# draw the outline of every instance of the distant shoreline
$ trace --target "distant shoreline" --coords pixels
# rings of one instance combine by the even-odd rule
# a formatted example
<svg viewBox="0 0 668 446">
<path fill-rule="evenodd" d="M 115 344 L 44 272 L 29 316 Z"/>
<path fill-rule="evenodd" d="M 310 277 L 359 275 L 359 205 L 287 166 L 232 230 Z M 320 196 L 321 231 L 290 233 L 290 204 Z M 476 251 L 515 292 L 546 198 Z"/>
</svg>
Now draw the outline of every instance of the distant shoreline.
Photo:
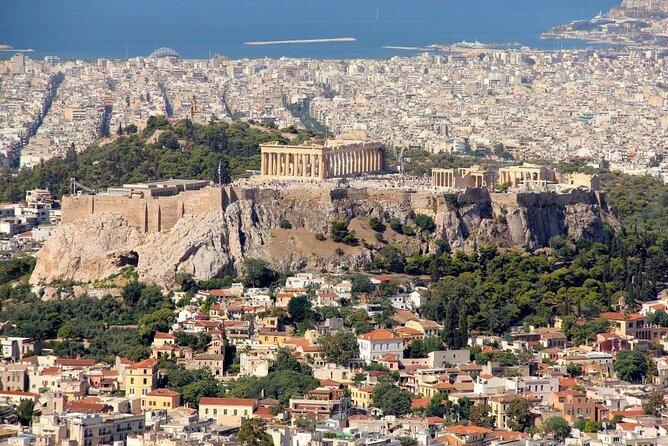
<svg viewBox="0 0 668 446">
<path fill-rule="evenodd" d="M 355 42 L 356 39 L 352 37 L 345 37 L 341 38 L 333 38 L 311 39 L 282 40 L 270 41 L 254 41 L 244 42 L 244 45 L 253 46 L 275 45 L 298 44 L 326 43 L 333 42 Z"/>
</svg>

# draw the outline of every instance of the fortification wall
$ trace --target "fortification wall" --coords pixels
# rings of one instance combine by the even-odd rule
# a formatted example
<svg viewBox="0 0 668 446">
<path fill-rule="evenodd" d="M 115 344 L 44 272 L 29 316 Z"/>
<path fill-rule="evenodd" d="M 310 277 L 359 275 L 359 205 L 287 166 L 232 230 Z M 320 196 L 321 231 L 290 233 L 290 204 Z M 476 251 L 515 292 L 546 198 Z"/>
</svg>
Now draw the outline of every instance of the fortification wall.
<svg viewBox="0 0 668 446">
<path fill-rule="evenodd" d="M 549 192 L 533 193 L 489 193 L 485 188 L 470 188 L 462 192 L 446 194 L 428 190 L 412 191 L 360 188 L 347 188 L 324 190 L 316 188 L 290 189 L 263 189 L 228 186 L 224 188 L 208 187 L 194 191 L 186 191 L 174 196 L 152 197 L 109 195 L 64 197 L 62 203 L 62 223 L 70 223 L 94 214 L 103 213 L 113 213 L 124 217 L 128 223 L 143 232 L 157 232 L 169 230 L 185 215 L 195 215 L 224 210 L 232 203 L 243 199 L 268 206 L 280 204 L 281 201 L 308 201 L 316 203 L 331 203 L 337 200 L 391 202 L 408 208 L 415 212 L 434 216 L 439 212 L 460 206 L 492 204 L 503 207 L 517 207 L 538 208 L 552 206 L 565 206 L 579 203 L 600 205 L 605 210 L 605 193 L 576 190 L 566 195 Z"/>
<path fill-rule="evenodd" d="M 226 191 L 220 188 L 206 188 L 195 191 L 185 191 L 175 196 L 159 197 L 147 197 L 143 198 L 137 195 L 131 197 L 118 195 L 76 196 L 67 196 L 62 199 L 62 223 L 71 223 L 94 214 L 105 213 L 112 213 L 124 217 L 130 225 L 144 232 L 157 232 L 171 229 L 185 214 L 200 214 L 216 210 L 224 210 L 224 204 L 228 201 Z"/>
</svg>

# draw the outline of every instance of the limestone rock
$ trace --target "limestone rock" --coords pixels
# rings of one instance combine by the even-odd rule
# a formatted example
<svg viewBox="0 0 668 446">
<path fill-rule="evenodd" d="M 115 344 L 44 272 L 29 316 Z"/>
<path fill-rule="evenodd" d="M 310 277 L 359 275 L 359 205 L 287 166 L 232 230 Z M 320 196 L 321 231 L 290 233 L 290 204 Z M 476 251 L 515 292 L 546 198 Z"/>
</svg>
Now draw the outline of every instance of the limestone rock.
<svg viewBox="0 0 668 446">
<path fill-rule="evenodd" d="M 402 236 L 388 229 L 383 236 L 407 252 L 427 253 L 436 248 L 436 240 L 443 240 L 452 249 L 470 250 L 493 242 L 499 246 L 536 249 L 547 246 L 550 238 L 558 234 L 600 240 L 604 238 L 604 222 L 614 227 L 616 223 L 608 211 L 603 198 L 589 192 L 565 195 L 545 193 L 539 194 L 491 194 L 484 190 L 473 189 L 457 194 L 424 193 L 420 195 L 391 193 L 365 196 L 355 191 L 350 195 L 325 199 L 284 196 L 278 191 L 260 190 L 252 197 L 245 197 L 231 203 L 224 210 L 184 216 L 168 231 L 145 234 L 130 226 L 124 218 L 113 214 L 96 214 L 61 227 L 39 252 L 37 265 L 31 279 L 32 284 L 48 284 L 56 280 L 69 279 L 79 282 L 91 282 L 118 273 L 124 266 L 135 265 L 141 279 L 168 288 L 174 286 L 177 273 L 191 274 L 198 280 L 240 272 L 245 258 L 262 258 L 280 270 L 333 269 L 344 262 L 353 270 L 372 260 L 374 252 L 382 246 L 367 223 L 369 216 L 396 218 L 404 224 L 412 224 L 415 213 L 426 213 L 434 218 L 437 230 L 425 239 Z M 363 243 L 355 247 L 315 239 L 316 234 L 328 234 L 332 220 L 347 220 Z M 293 227 L 289 230 L 278 228 L 281 219 L 287 219 Z"/>
</svg>

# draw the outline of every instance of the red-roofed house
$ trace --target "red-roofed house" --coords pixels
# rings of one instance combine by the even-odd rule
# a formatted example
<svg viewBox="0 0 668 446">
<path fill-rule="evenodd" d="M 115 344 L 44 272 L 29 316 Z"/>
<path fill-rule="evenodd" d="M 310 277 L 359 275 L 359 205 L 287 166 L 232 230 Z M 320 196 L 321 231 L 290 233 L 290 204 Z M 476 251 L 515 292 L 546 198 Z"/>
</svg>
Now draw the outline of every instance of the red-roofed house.
<svg viewBox="0 0 668 446">
<path fill-rule="evenodd" d="M 648 317 L 638 313 L 609 312 L 600 313 L 600 317 L 610 320 L 613 332 L 622 336 L 628 336 L 647 341 L 659 340 L 662 334 L 660 330 L 654 329 L 648 324 Z"/>
<path fill-rule="evenodd" d="M 396 354 L 398 359 L 403 359 L 403 339 L 393 334 L 392 330 L 384 329 L 378 329 L 357 337 L 358 346 L 359 348 L 360 358 L 368 362 L 375 361 L 379 358 L 391 354 Z"/>
<path fill-rule="evenodd" d="M 596 403 L 588 399 L 585 394 L 575 390 L 567 390 L 560 392 L 554 392 L 550 394 L 548 401 L 549 405 L 562 413 L 563 418 L 570 423 L 576 422 L 580 417 L 589 420 L 596 421 Z"/>
</svg>

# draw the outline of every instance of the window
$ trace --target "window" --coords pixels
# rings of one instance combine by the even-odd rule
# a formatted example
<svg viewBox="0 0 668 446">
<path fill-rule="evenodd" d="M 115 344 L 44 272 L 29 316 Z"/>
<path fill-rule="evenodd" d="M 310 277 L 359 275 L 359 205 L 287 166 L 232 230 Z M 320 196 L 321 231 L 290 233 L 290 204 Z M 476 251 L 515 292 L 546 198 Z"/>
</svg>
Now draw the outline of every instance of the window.
<svg viewBox="0 0 668 446">
<path fill-rule="evenodd" d="M 213 409 L 213 415 L 217 415 L 218 414 L 218 410 L 217 409 Z"/>
<path fill-rule="evenodd" d="M 224 409 L 223 414 L 225 415 L 229 414 L 228 413 L 227 409 Z"/>
<path fill-rule="evenodd" d="M 209 414 L 209 410 L 207 407 L 205 410 L 205 414 L 208 415 Z"/>
<path fill-rule="evenodd" d="M 134 383 L 134 378 L 130 378 L 130 384 L 133 385 Z"/>
<path fill-rule="evenodd" d="M 146 385 L 147 383 L 147 378 L 144 378 L 143 380 L 143 384 Z"/>
<path fill-rule="evenodd" d="M 239 415 L 238 414 L 237 411 L 238 413 L 237 409 L 234 409 L 233 414 L 235 416 Z"/>
</svg>

